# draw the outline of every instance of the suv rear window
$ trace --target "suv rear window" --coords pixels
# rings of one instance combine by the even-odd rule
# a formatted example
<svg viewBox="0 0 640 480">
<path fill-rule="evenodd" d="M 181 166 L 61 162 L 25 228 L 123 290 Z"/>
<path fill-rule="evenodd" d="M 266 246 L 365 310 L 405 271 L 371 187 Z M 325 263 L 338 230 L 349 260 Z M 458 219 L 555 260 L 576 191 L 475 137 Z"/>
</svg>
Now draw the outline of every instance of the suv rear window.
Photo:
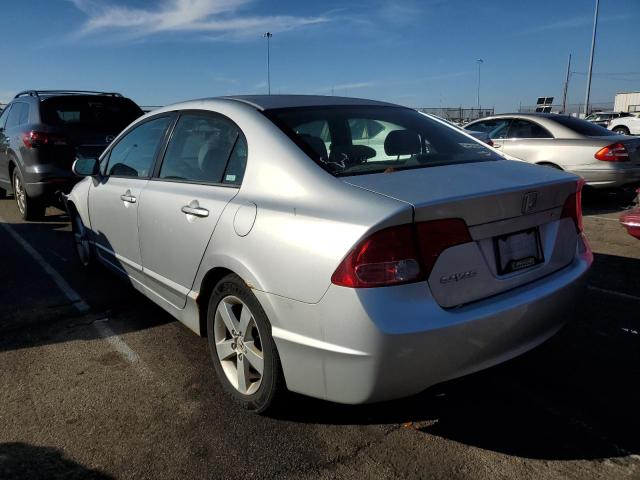
<svg viewBox="0 0 640 480">
<path fill-rule="evenodd" d="M 132 122 L 143 114 L 142 110 L 133 102 L 127 98 L 91 96 L 75 96 L 73 97 L 57 97 L 46 99 L 41 102 L 41 114 L 43 123 L 60 126 L 82 126 L 119 132 Z"/>
<path fill-rule="evenodd" d="M 595 137 L 598 136 L 608 136 L 617 135 L 616 133 L 609 130 L 596 124 L 580 119 L 568 116 L 558 115 L 559 116 L 547 117 L 547 118 L 568 128 L 576 133 L 587 136 Z"/>
<path fill-rule="evenodd" d="M 441 124 L 414 110 L 402 107 L 370 106 L 332 106 L 276 109 L 268 110 L 263 113 L 285 132 L 293 140 L 319 165 L 334 176 L 343 176 L 378 173 L 389 171 L 439 166 L 449 164 L 498 160 L 502 158 L 478 142 L 471 140 L 457 130 Z"/>
</svg>

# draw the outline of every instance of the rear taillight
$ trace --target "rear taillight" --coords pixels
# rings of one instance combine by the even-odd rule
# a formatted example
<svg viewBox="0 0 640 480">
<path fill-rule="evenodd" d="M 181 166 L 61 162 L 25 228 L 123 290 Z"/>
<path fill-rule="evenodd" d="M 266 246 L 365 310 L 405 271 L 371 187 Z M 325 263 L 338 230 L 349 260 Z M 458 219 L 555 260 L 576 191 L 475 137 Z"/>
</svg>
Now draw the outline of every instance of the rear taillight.
<svg viewBox="0 0 640 480">
<path fill-rule="evenodd" d="M 64 137 L 58 135 L 54 135 L 49 133 L 37 131 L 29 131 L 24 133 L 22 138 L 23 140 L 23 144 L 28 148 L 36 148 L 48 145 L 66 145 L 67 143 Z"/>
<path fill-rule="evenodd" d="M 467 243 L 472 241 L 469 231 L 466 224 L 462 219 L 456 218 L 417 223 L 418 240 L 423 268 L 427 272 L 427 276 L 431 271 L 441 253 L 445 250 L 456 245 Z"/>
<path fill-rule="evenodd" d="M 50 143 L 50 139 L 48 134 L 43 132 L 33 131 L 29 131 L 23 134 L 23 141 L 24 145 L 28 148 L 34 148 L 46 145 Z"/>
<path fill-rule="evenodd" d="M 583 187 L 585 182 L 582 178 L 577 183 L 576 192 L 569 195 L 563 207 L 561 218 L 571 218 L 574 222 L 577 233 L 581 233 L 583 230 L 583 221 L 581 200 Z"/>
<path fill-rule="evenodd" d="M 602 161 L 618 162 L 629 161 L 629 155 L 623 143 L 615 143 L 607 146 L 601 149 L 595 154 L 595 158 Z"/>
<path fill-rule="evenodd" d="M 446 219 L 392 227 L 376 232 L 356 245 L 338 267 L 332 276 L 332 284 L 354 288 L 364 288 L 394 285 L 419 281 L 427 278 L 440 253 L 451 246 L 472 241 L 466 225 L 462 219 Z"/>
</svg>

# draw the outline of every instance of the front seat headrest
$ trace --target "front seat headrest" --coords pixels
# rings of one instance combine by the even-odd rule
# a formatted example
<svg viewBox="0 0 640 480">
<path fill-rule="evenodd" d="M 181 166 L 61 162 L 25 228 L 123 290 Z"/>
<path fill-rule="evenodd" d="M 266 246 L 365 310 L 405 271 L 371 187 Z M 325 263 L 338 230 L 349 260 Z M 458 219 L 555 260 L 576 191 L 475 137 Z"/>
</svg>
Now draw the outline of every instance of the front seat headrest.
<svg viewBox="0 0 640 480">
<path fill-rule="evenodd" d="M 326 146 L 324 142 L 321 138 L 307 134 L 301 134 L 300 137 L 316 154 L 319 160 L 325 162 L 328 160 L 328 155 Z"/>
<path fill-rule="evenodd" d="M 396 130 L 389 133 L 386 138 L 384 144 L 385 153 L 390 156 L 409 155 L 419 154 L 421 151 L 421 143 L 419 135 L 416 132 L 408 130 Z"/>
</svg>

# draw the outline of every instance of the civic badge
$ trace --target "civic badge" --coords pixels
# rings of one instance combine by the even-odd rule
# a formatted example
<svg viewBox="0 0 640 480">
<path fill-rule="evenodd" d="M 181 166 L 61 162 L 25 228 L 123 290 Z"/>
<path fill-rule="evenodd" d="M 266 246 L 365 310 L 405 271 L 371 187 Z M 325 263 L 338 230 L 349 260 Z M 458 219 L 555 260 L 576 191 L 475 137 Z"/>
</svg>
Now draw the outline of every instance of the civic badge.
<svg viewBox="0 0 640 480">
<path fill-rule="evenodd" d="M 537 202 L 538 192 L 528 192 L 524 195 L 522 203 L 522 214 L 526 214 L 531 212 L 535 209 Z"/>
</svg>

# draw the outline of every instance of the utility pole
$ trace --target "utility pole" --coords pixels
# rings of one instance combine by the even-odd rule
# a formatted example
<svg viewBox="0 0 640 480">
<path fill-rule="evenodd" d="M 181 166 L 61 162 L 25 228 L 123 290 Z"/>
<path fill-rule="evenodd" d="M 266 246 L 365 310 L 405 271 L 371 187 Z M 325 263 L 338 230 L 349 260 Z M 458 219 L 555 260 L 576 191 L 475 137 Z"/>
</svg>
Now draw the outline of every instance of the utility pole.
<svg viewBox="0 0 640 480">
<path fill-rule="evenodd" d="M 262 36 L 267 39 L 267 63 L 268 85 L 268 93 L 270 96 L 271 92 L 270 71 L 270 39 L 273 35 L 269 32 L 267 32 Z"/>
<path fill-rule="evenodd" d="M 571 54 L 569 54 L 568 58 L 568 62 L 565 82 L 564 85 L 563 95 L 562 108 L 562 113 L 566 115 L 566 106 L 568 90 L 570 75 L 571 58 Z"/>
<path fill-rule="evenodd" d="M 479 111 L 480 109 L 480 91 L 481 71 L 481 64 L 484 62 L 483 59 L 477 59 L 476 61 L 478 65 L 478 71 L 477 92 L 477 107 Z"/>
<path fill-rule="evenodd" d="M 593 26 L 592 42 L 590 56 L 589 65 L 585 98 L 584 113 L 585 117 L 589 114 L 590 88 L 591 88 L 592 72 L 596 39 L 597 25 L 599 5 L 599 0 L 596 0 L 595 5 L 594 21 Z"/>
</svg>

